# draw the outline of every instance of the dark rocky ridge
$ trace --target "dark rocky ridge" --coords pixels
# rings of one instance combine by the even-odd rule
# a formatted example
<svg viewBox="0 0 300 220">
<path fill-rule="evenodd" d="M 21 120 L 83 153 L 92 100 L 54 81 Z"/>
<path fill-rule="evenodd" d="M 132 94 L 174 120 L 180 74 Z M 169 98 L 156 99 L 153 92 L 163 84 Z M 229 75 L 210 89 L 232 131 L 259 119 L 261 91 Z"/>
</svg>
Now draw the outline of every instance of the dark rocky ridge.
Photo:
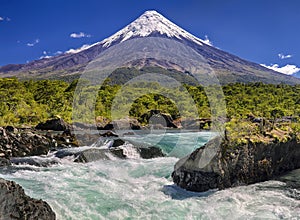
<svg viewBox="0 0 300 220">
<path fill-rule="evenodd" d="M 228 141 L 220 137 L 216 137 L 202 147 L 197 149 L 191 154 L 177 162 L 172 175 L 174 183 L 183 188 L 188 190 L 201 192 L 211 189 L 222 189 L 239 185 L 250 184 L 273 179 L 289 171 L 300 168 L 300 145 L 294 137 L 285 142 L 261 143 L 254 143 L 249 140 L 247 144 L 243 144 L 232 147 Z M 207 155 L 216 149 L 216 154 L 206 164 Z M 205 164 L 203 167 L 201 164 Z"/>
<path fill-rule="evenodd" d="M 0 220 L 11 220 L 15 219 L 24 220 L 32 220 L 36 219 L 43 220 L 55 220 L 56 216 L 50 206 L 44 201 L 31 198 L 25 194 L 23 188 L 19 185 L 12 181 L 5 180 L 0 177 Z"/>
</svg>

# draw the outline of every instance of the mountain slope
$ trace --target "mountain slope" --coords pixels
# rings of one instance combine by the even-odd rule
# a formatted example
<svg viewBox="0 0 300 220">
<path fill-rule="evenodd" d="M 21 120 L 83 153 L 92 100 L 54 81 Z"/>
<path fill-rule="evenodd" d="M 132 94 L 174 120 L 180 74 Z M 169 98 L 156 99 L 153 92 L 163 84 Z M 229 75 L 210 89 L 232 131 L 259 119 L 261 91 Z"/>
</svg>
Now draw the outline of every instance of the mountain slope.
<svg viewBox="0 0 300 220">
<path fill-rule="evenodd" d="M 98 56 L 102 52 L 114 45 L 134 38 L 153 37 L 163 37 L 172 39 L 181 42 L 186 45 L 190 46 L 205 58 L 217 75 L 222 84 L 234 82 L 250 82 L 279 83 L 296 84 L 300 83 L 300 79 L 285 75 L 266 68 L 256 63 L 250 62 L 211 46 L 204 41 L 194 36 L 176 25 L 155 11 L 147 11 L 134 21 L 113 35 L 101 41 L 87 47 L 80 48 L 77 50 L 57 56 L 33 61 L 27 64 L 12 64 L 4 66 L 0 68 L 0 77 L 6 77 L 15 76 L 21 78 L 76 78 L 84 69 L 87 64 Z M 158 65 L 152 60 L 150 65 L 163 67 L 162 64 Z M 167 70 L 170 67 L 164 66 Z"/>
</svg>

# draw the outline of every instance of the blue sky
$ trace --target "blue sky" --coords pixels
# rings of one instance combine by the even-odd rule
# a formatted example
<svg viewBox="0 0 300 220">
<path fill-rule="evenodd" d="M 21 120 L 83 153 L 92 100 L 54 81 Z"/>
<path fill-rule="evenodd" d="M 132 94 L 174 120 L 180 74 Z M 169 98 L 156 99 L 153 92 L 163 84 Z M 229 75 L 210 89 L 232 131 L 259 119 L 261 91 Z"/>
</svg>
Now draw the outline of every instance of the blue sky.
<svg viewBox="0 0 300 220">
<path fill-rule="evenodd" d="M 90 0 L 79 1 L 75 0 L 0 0 L 0 66 L 12 63 L 25 63 L 32 60 L 38 59 L 42 56 L 51 56 L 74 48 L 78 48 L 85 44 L 90 44 L 100 41 L 116 32 L 135 19 L 146 10 L 156 10 L 170 20 L 196 36 L 203 39 L 207 36 L 214 46 L 248 60 L 270 66 L 276 64 L 280 67 L 288 65 L 296 65 L 286 67 L 286 72 L 300 66 L 300 47 L 299 40 L 300 30 L 299 26 L 300 22 L 300 1 L 294 0 L 226 0 L 196 0 L 187 0 L 183 1 L 175 0 L 112 0 L 108 1 Z"/>
</svg>

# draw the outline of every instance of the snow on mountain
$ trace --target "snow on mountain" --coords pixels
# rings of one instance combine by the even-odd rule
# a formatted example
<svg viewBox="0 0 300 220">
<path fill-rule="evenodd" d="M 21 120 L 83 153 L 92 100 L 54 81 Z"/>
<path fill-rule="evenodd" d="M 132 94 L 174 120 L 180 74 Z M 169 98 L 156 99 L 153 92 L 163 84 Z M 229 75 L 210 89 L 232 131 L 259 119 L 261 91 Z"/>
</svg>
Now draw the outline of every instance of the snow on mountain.
<svg viewBox="0 0 300 220">
<path fill-rule="evenodd" d="M 100 42 L 104 47 L 109 47 L 113 43 L 118 41 L 122 42 L 127 40 L 133 37 L 145 37 L 150 35 L 154 33 L 160 33 L 161 35 L 165 35 L 169 37 L 174 37 L 178 39 L 182 39 L 184 38 L 192 41 L 202 46 L 205 41 L 198 38 L 189 33 L 175 24 L 173 23 L 157 12 L 153 10 L 147 11 L 134 21 L 110 37 L 107 38 Z"/>
</svg>

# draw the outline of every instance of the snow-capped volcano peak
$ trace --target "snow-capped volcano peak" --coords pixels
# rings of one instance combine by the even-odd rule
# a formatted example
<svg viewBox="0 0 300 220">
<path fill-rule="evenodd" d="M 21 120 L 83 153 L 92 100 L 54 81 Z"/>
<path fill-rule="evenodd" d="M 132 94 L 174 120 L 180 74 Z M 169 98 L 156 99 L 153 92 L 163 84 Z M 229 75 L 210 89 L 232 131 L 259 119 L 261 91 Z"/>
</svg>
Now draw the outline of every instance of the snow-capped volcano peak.
<svg viewBox="0 0 300 220">
<path fill-rule="evenodd" d="M 174 37 L 178 39 L 184 39 L 190 40 L 201 45 L 206 42 L 194 36 L 173 23 L 157 12 L 153 10 L 145 12 L 138 18 L 134 21 L 110 37 L 105 39 L 100 42 L 104 47 L 109 47 L 112 43 L 117 42 L 122 42 L 127 40 L 133 37 L 144 37 L 149 36 L 152 34 L 158 33 L 162 35 L 166 35 L 168 37 Z"/>
</svg>

